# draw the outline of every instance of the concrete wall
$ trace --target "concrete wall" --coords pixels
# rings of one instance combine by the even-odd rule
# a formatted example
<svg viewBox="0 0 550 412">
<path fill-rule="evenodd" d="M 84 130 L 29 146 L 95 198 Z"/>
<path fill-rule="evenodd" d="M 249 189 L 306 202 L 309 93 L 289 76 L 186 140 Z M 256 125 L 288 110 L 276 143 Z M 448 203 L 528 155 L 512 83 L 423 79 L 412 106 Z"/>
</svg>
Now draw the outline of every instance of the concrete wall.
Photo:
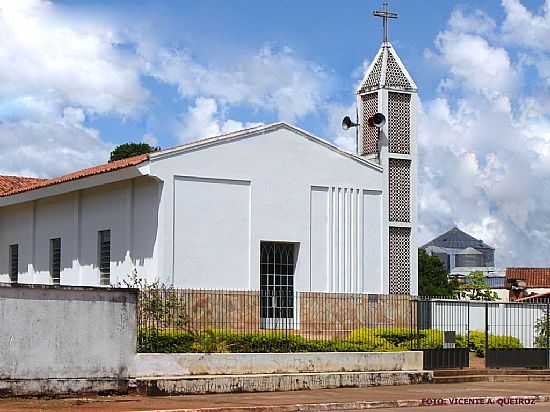
<svg viewBox="0 0 550 412">
<path fill-rule="evenodd" d="M 421 371 L 423 367 L 423 352 L 410 352 L 334 353 L 224 353 L 202 354 L 137 354 L 130 376 L 138 378 L 145 377 L 203 375 L 229 375 L 252 374 L 289 373 L 360 372 L 395 371 Z"/>
<path fill-rule="evenodd" d="M 158 206 L 161 184 L 149 177 L 140 177 L 65 194 L 0 208 L 0 282 L 9 282 L 9 244 L 19 244 L 19 283 L 30 283 L 51 284 L 50 267 L 50 238 L 61 238 L 61 285 L 99 285 L 98 255 L 98 230 L 111 229 L 111 283 L 116 283 L 128 276 L 135 267 L 141 277 L 152 279 L 158 275 L 155 257 L 155 248 L 158 226 Z"/>
<path fill-rule="evenodd" d="M 137 291 L 128 289 L 107 289 L 74 287 L 28 286 L 13 286 L 1 284 L 0 292 L 0 394 L 6 395 L 53 394 L 84 391 L 123 391 L 127 389 L 128 369 L 135 355 L 136 335 L 136 307 Z"/>
</svg>

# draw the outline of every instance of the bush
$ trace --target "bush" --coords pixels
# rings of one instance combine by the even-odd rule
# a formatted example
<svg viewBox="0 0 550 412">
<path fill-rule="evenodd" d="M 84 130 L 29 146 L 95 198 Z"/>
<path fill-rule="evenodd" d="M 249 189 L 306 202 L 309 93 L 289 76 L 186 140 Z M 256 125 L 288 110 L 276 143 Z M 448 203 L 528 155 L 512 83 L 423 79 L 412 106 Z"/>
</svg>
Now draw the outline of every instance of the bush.
<svg viewBox="0 0 550 412">
<path fill-rule="evenodd" d="M 375 349 L 373 350 L 396 350 L 403 349 L 408 350 L 417 346 L 416 342 L 422 337 L 415 330 L 406 328 L 360 328 L 351 332 L 348 338 L 350 342 L 358 342 L 369 345 Z"/>
<path fill-rule="evenodd" d="M 511 336 L 498 336 L 489 334 L 488 339 L 488 349 L 519 349 L 523 347 L 520 340 L 518 338 Z M 474 330 L 469 332 L 469 348 L 473 351 L 480 357 L 484 357 L 485 347 L 485 332 Z"/>
<path fill-rule="evenodd" d="M 189 332 L 176 332 L 160 331 L 153 329 L 145 329 L 138 332 L 138 340 L 137 351 L 145 353 L 178 353 L 193 352 L 192 348 L 195 338 L 193 333 Z"/>
<path fill-rule="evenodd" d="M 372 343 L 376 342 L 382 347 L 387 348 L 384 350 L 400 350 L 423 349 L 433 349 L 443 347 L 443 332 L 438 330 L 431 330 L 403 328 L 362 328 L 354 330 L 350 335 L 349 338 L 350 341 L 368 342 Z"/>
<path fill-rule="evenodd" d="M 138 352 L 153 353 L 187 353 L 191 352 L 202 353 L 228 352 L 239 353 L 263 353 L 270 352 L 274 353 L 295 352 L 358 352 L 391 351 L 422 349 L 434 349 L 443 347 L 443 332 L 438 330 L 421 330 L 402 328 L 360 328 L 352 331 L 345 340 L 333 339 L 325 340 L 309 339 L 299 335 L 283 331 L 241 332 L 224 331 L 215 329 L 201 332 L 145 329 L 139 331 Z M 509 349 L 522 347 L 521 343 L 516 337 L 489 335 L 489 348 L 494 349 L 498 348 Z M 480 356 L 484 356 L 485 335 L 482 331 L 470 331 L 469 348 Z M 456 347 L 467 347 L 467 336 L 456 335 Z"/>
<path fill-rule="evenodd" d="M 340 340 L 336 339 L 324 340 L 308 339 L 296 334 L 277 331 L 270 331 L 251 333 L 244 333 L 225 331 L 211 330 L 198 333 L 185 331 L 155 330 L 141 330 L 139 334 L 138 352 L 155 353 L 170 353 L 189 352 L 206 353 L 223 352 L 246 353 L 260 353 L 269 352 L 273 353 L 294 352 L 365 352 L 399 350 L 399 348 L 378 337 L 364 341 Z"/>
</svg>

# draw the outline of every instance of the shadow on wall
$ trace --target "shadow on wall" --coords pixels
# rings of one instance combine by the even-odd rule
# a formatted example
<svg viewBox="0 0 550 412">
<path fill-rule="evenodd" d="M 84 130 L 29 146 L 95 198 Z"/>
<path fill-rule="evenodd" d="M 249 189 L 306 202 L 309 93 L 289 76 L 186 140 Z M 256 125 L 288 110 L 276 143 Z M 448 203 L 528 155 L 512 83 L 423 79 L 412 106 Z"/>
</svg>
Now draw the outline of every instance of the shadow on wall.
<svg viewBox="0 0 550 412">
<path fill-rule="evenodd" d="M 126 278 L 136 269 L 140 277 L 151 279 L 156 273 L 153 256 L 157 235 L 159 207 L 162 183 L 153 178 L 146 176 L 110 184 L 37 201 L 35 205 L 36 226 L 34 236 L 35 253 L 34 258 L 25 250 L 30 242 L 22 242 L 19 260 L 20 283 L 52 283 L 50 272 L 52 268 L 52 252 L 51 239 L 61 238 L 61 260 L 60 264 L 62 284 L 99 285 L 99 231 L 110 230 L 110 284 L 116 283 Z M 34 273 L 32 277 L 25 273 L 33 262 Z M 2 266 L 8 269 L 8 262 Z M 22 238 L 24 234 L 16 234 Z"/>
</svg>

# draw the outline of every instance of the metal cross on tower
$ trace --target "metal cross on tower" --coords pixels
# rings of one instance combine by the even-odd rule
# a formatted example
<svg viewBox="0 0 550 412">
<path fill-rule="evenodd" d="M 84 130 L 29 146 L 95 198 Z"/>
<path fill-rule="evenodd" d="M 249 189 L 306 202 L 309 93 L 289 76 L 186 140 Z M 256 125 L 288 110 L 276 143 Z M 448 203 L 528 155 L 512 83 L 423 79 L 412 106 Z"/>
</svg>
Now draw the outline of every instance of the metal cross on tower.
<svg viewBox="0 0 550 412">
<path fill-rule="evenodd" d="M 383 39 L 384 43 L 388 42 L 388 19 L 396 19 L 398 18 L 398 14 L 389 11 L 389 6 L 387 1 L 383 1 L 383 10 L 381 11 L 373 11 L 373 15 L 377 17 L 381 17 L 383 20 L 383 27 L 384 35 Z"/>
</svg>

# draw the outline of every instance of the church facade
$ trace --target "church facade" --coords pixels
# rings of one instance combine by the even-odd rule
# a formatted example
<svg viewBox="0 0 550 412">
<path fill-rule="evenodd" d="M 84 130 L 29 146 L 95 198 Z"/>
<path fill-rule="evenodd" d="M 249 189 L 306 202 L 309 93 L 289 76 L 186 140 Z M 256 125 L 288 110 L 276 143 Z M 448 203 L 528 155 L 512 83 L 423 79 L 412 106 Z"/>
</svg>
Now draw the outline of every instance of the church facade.
<svg viewBox="0 0 550 412">
<path fill-rule="evenodd" d="M 416 206 L 416 86 L 389 42 L 384 42 L 357 92 L 358 122 L 357 153 L 350 153 L 289 124 L 275 123 L 204 139 L 184 145 L 83 170 L 53 179 L 36 179 L 8 176 L 0 177 L 0 282 L 107 286 L 121 281 L 133 273 L 150 281 L 156 280 L 180 288 L 233 289 L 354 293 L 417 294 Z M 387 121 L 382 125 L 373 125 L 372 120 L 376 113 L 382 113 Z"/>
</svg>

